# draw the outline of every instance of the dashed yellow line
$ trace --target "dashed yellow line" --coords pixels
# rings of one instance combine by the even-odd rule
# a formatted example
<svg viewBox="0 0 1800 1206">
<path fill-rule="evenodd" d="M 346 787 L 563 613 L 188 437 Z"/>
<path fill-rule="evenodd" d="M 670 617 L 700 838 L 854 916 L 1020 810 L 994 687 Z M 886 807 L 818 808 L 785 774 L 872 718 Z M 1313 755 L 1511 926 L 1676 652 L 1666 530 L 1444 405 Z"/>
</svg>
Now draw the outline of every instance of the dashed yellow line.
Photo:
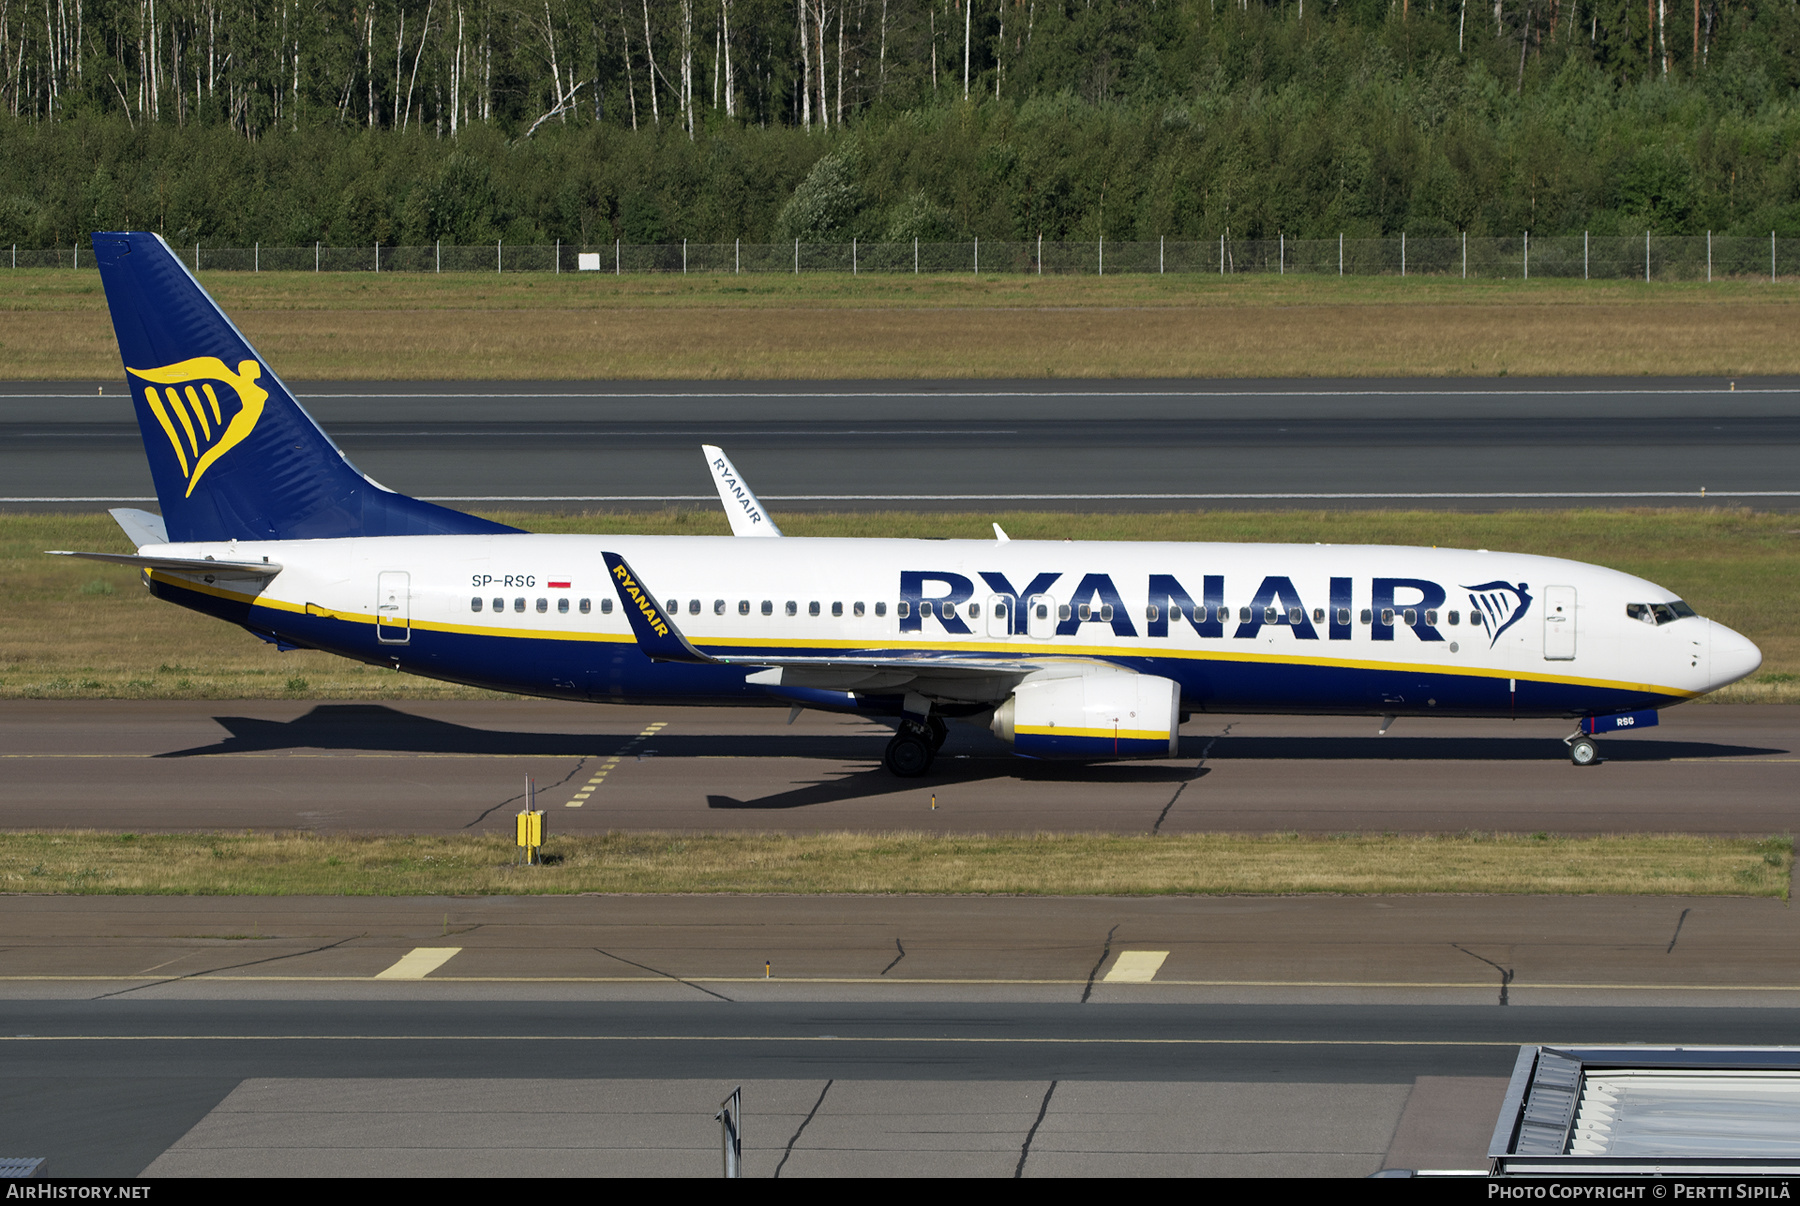
<svg viewBox="0 0 1800 1206">
<path fill-rule="evenodd" d="M 588 799 L 604 782 L 608 774 L 640 743 L 658 733 L 669 722 L 653 722 L 623 747 L 618 754 L 608 757 L 598 772 L 586 782 L 564 806 L 571 808 L 581 808 Z"/>
</svg>

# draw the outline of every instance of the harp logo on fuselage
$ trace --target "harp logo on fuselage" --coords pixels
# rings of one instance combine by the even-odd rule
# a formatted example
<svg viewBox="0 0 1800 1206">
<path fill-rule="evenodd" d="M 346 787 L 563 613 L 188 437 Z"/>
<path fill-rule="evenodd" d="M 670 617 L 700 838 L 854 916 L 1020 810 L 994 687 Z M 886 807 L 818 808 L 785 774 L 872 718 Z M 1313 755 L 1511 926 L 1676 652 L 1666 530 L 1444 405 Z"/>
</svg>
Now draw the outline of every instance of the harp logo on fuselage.
<svg viewBox="0 0 1800 1206">
<path fill-rule="evenodd" d="M 250 435 L 261 415 L 269 393 L 256 384 L 262 371 L 257 360 L 241 360 L 235 373 L 216 357 L 198 357 L 156 368 L 126 370 L 145 384 L 141 396 L 168 440 L 187 485 L 186 496 L 191 497 L 202 476 L 217 461 Z"/>
</svg>

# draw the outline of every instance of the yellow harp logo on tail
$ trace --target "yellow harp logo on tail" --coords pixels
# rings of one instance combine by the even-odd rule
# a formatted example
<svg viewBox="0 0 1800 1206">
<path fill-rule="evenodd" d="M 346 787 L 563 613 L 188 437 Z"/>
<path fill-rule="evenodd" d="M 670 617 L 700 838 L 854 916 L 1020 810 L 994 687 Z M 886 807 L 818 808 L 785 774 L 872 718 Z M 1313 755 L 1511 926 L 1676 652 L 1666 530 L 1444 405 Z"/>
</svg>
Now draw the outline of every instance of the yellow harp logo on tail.
<svg viewBox="0 0 1800 1206">
<path fill-rule="evenodd" d="M 262 370 L 257 360 L 242 360 L 234 373 L 217 357 L 198 357 L 158 368 L 126 370 L 148 384 L 143 389 L 144 397 L 168 439 L 187 482 L 186 496 L 191 496 L 203 473 L 250 434 L 259 419 L 269 393 L 257 385 Z M 228 396 L 221 399 L 221 386 Z"/>
</svg>

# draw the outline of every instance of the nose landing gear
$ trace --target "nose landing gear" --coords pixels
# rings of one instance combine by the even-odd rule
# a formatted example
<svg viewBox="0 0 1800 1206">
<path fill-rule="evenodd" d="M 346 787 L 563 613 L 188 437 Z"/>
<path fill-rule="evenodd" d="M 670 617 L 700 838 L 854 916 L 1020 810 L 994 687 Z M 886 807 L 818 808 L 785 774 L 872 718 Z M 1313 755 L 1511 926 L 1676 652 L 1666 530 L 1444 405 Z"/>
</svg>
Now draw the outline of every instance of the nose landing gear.
<svg viewBox="0 0 1800 1206">
<path fill-rule="evenodd" d="M 1596 764 L 1599 760 L 1596 743 L 1589 737 L 1578 733 L 1578 734 L 1564 740 L 1569 748 L 1570 761 L 1577 766 L 1587 766 Z"/>
</svg>

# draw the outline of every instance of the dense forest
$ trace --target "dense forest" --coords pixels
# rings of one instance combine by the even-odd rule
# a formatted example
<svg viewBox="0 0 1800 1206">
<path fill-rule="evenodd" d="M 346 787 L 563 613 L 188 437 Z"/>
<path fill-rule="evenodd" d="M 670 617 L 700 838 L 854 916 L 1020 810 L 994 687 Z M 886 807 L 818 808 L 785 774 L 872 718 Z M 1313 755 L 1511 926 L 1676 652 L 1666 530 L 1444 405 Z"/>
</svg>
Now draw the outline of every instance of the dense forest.
<svg viewBox="0 0 1800 1206">
<path fill-rule="evenodd" d="M 95 227 L 149 227 L 205 245 L 422 243 L 899 239 L 1118 239 L 1543 232 L 1800 234 L 1800 5 L 1792 0 L 1078 0 L 379 0 L 0 0 L 0 244 L 67 245 Z"/>
</svg>

